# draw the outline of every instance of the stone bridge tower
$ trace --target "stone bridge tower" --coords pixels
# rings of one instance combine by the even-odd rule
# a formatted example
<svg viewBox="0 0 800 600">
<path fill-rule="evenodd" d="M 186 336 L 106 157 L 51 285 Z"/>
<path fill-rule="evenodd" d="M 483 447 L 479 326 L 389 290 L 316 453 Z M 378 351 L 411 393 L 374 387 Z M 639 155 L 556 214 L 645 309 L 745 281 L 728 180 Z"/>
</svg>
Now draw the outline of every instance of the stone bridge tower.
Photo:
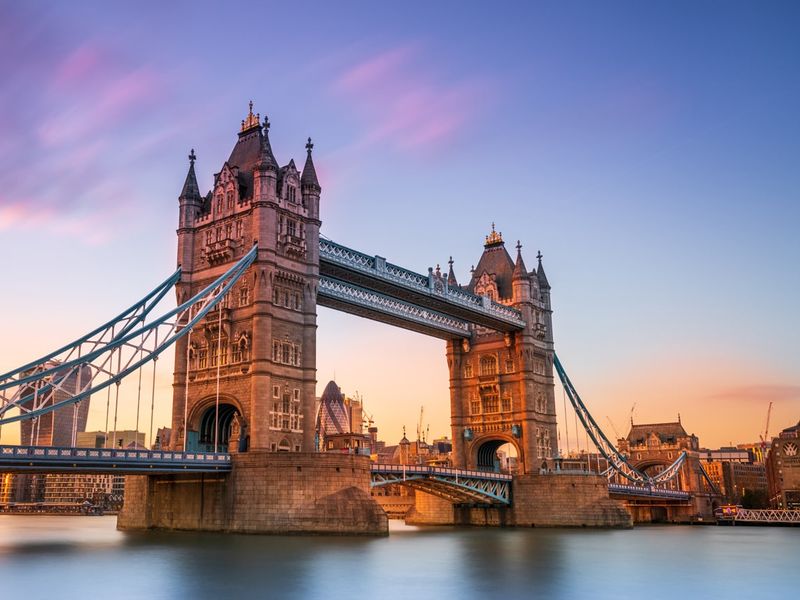
<svg viewBox="0 0 800 600">
<path fill-rule="evenodd" d="M 507 334 L 476 327 L 471 340 L 452 340 L 448 342 L 447 356 L 450 373 L 451 410 L 455 465 L 464 468 L 494 468 L 497 448 L 509 442 L 515 447 L 522 472 L 533 473 L 550 466 L 558 451 L 553 372 L 553 343 L 550 290 L 539 253 L 537 270 L 527 272 L 518 242 L 516 261 L 512 260 L 506 249 L 501 233 L 496 232 L 493 225 L 491 233 L 486 237 L 483 253 L 466 288 L 471 292 L 518 309 L 527 324 L 523 330 Z M 457 285 L 451 264 L 448 282 L 450 286 Z"/>
<path fill-rule="evenodd" d="M 177 291 L 179 304 L 217 278 L 254 245 L 258 244 L 258 257 L 224 301 L 176 345 L 173 403 L 173 447 L 221 452 L 254 449 L 292 452 L 313 450 L 316 371 L 316 287 L 318 279 L 319 200 L 321 191 L 311 156 L 313 146 L 308 138 L 306 163 L 301 174 L 292 161 L 280 168 L 268 141 L 269 121 L 252 112 L 252 101 L 247 117 L 242 121 L 237 141 L 227 161 L 214 176 L 212 190 L 201 196 L 195 173 L 195 156 L 192 150 L 189 169 L 179 201 L 178 262 L 183 268 Z"/>
</svg>

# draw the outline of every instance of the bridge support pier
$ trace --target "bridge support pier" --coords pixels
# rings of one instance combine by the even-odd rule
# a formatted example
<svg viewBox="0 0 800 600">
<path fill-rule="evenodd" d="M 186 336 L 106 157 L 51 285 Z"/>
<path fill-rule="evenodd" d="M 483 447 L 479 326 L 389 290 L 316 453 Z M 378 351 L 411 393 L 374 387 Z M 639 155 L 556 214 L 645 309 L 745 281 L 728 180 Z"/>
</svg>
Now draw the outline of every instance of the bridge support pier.
<svg viewBox="0 0 800 600">
<path fill-rule="evenodd" d="M 229 474 L 211 475 L 207 474 L 127 476 L 125 503 L 118 519 L 118 528 L 123 530 L 152 529 L 207 531 L 268 534 L 388 535 L 388 521 L 385 513 L 369 494 L 370 466 L 368 457 L 312 453 L 273 453 L 262 450 L 233 455 L 232 470 Z"/>
<path fill-rule="evenodd" d="M 416 491 L 416 505 L 405 519 L 407 523 L 417 525 L 464 525 L 485 526 L 630 528 L 633 524 L 632 517 L 620 501 L 609 498 L 607 481 L 604 477 L 593 475 L 528 474 L 513 477 L 512 507 L 484 508 L 461 507 L 454 505 L 443 499 L 424 492 Z"/>
</svg>

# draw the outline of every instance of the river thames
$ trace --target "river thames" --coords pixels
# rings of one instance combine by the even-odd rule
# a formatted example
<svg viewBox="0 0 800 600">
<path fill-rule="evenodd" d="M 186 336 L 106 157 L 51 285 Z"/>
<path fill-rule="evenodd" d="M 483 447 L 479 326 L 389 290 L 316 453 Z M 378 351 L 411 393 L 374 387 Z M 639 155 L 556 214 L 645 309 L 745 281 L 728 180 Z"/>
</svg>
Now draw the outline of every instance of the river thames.
<svg viewBox="0 0 800 600">
<path fill-rule="evenodd" d="M 116 517 L 41 516 L 4 516 L 0 516 L 0 598 L 108 598 L 119 599 L 322 598 L 542 598 L 551 599 L 584 598 L 709 598 L 714 599 L 795 597 L 800 586 L 800 528 L 781 528 L 696 526 L 649 526 L 628 530 L 417 528 L 393 521 L 389 538 L 279 537 L 187 533 L 123 533 L 115 530 Z"/>
</svg>

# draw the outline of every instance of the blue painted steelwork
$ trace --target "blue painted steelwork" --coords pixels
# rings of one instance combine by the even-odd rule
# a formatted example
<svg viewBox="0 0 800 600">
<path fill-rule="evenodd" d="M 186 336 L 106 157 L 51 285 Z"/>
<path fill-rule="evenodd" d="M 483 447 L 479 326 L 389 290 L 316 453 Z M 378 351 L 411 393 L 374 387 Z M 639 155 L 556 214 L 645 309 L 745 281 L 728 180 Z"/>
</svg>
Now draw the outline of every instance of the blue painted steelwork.
<svg viewBox="0 0 800 600">
<path fill-rule="evenodd" d="M 631 485 L 612 483 L 608 483 L 609 495 L 642 497 L 675 500 L 687 501 L 691 499 L 691 493 L 684 491 L 661 488 L 653 486 Z"/>
<path fill-rule="evenodd" d="M 608 462 L 614 472 L 634 483 L 639 485 L 652 486 L 665 483 L 678 475 L 681 466 L 686 458 L 686 451 L 682 452 L 672 465 L 653 478 L 632 466 L 625 455 L 620 453 L 607 437 L 588 411 L 566 373 L 558 357 L 554 353 L 554 365 L 571 404 L 576 412 L 584 428 L 599 451 Z"/>
<path fill-rule="evenodd" d="M 468 322 L 376 292 L 336 279 L 320 276 L 317 300 L 319 305 L 337 309 L 380 321 L 389 321 L 399 326 L 446 339 L 457 337 L 469 338 L 471 334 L 470 326 Z"/>
<path fill-rule="evenodd" d="M 123 336 L 144 320 L 152 310 L 180 279 L 181 271 L 180 266 L 174 273 L 136 303 L 112 319 L 80 338 L 46 355 L 4 374 L 0 375 L 0 391 L 14 387 L 21 388 L 26 384 L 52 376 L 52 380 L 37 389 L 37 394 L 45 394 L 69 376 L 70 372 L 62 369 L 61 362 L 70 361 L 75 355 L 80 356 L 80 352 L 84 345 L 88 345 L 89 351 L 105 345 Z M 0 417 L 6 411 L 5 407 L 0 407 Z M 63 356 L 62 361 L 52 361 L 59 356 Z"/>
<path fill-rule="evenodd" d="M 525 328 L 525 323 L 518 309 L 492 301 L 488 296 L 478 296 L 458 288 L 449 288 L 446 277 L 437 277 L 431 272 L 426 276 L 392 264 L 378 256 L 370 256 L 325 239 L 319 241 L 320 259 L 320 275 L 351 284 L 375 292 L 470 323 L 502 331 L 511 331 Z"/>
<path fill-rule="evenodd" d="M 372 473 L 371 487 L 379 487 L 389 485 L 403 485 L 436 495 L 456 504 L 500 506 L 507 506 L 511 504 L 511 486 L 513 478 L 511 475 L 493 472 L 412 465 L 374 464 L 371 469 Z"/>
<path fill-rule="evenodd" d="M 12 390 L 15 385 L 18 391 L 10 397 L 0 395 L 0 425 L 26 419 L 31 419 L 77 402 L 113 384 L 117 384 L 126 376 L 152 360 L 186 334 L 217 305 L 239 279 L 256 258 L 258 247 L 254 245 L 242 258 L 210 285 L 176 308 L 146 325 L 136 328 L 130 327 L 126 322 L 124 335 L 118 335 L 81 356 L 60 362 L 56 367 L 41 369 L 35 378 L 25 377 L 6 386 Z M 86 365 L 92 369 L 92 377 L 82 388 L 65 399 L 56 401 L 54 395 L 58 385 Z M 167 290 L 158 288 L 159 292 L 149 297 L 161 299 Z M 20 410 L 19 415 L 5 416 L 8 411 L 15 408 Z M 130 355 L 123 366 L 121 358 L 124 349 Z M 102 381 L 96 381 L 101 373 L 108 377 Z M 48 361 L 58 354 L 50 353 Z M 159 339 L 159 330 L 166 333 Z M 22 369 L 16 369 L 13 373 L 19 373 Z M 148 312 L 154 307 L 150 304 Z"/>
<path fill-rule="evenodd" d="M 5 446 L 0 446 L 0 472 L 38 472 L 55 473 L 62 472 L 85 473 L 144 474 L 197 472 L 208 473 L 227 472 L 231 470 L 231 455 L 225 453 L 178 452 L 173 451 L 126 449 L 80 448 L 69 448 L 45 446 Z"/>
</svg>

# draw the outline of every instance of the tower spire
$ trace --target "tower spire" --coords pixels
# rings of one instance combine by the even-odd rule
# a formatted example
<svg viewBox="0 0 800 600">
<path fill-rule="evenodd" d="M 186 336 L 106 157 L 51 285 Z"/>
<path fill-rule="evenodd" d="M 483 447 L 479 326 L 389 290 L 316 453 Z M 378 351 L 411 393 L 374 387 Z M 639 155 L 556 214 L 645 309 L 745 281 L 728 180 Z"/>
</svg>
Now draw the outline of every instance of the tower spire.
<svg viewBox="0 0 800 600">
<path fill-rule="evenodd" d="M 454 273 L 453 266 L 454 262 L 452 256 L 450 256 L 448 261 L 449 267 L 447 282 L 449 287 L 454 287 L 458 286 L 458 284 Z"/>
<path fill-rule="evenodd" d="M 496 223 L 492 222 L 492 230 L 489 235 L 486 236 L 485 241 L 485 247 L 488 247 L 496 245 L 503 244 L 502 232 L 497 232 L 495 229 L 495 224 Z"/>
<path fill-rule="evenodd" d="M 512 279 L 524 279 L 527 275 L 527 271 L 521 254 L 521 250 L 522 246 L 518 239 L 516 246 L 517 251 L 517 255 L 514 270 L 512 275 Z"/>
<path fill-rule="evenodd" d="M 258 113 L 254 114 L 252 110 L 253 108 L 253 102 L 251 99 L 249 102 L 249 110 L 248 114 L 246 118 L 242 120 L 241 125 L 241 132 L 249 131 L 249 130 L 260 126 L 260 114 Z"/>
<path fill-rule="evenodd" d="M 307 156 L 306 161 L 301 176 L 301 186 L 312 186 L 318 189 L 321 189 L 319 183 L 312 158 L 312 152 L 314 145 L 311 138 L 309 136 L 306 144 Z"/>
<path fill-rule="evenodd" d="M 195 172 L 194 164 L 196 159 L 195 151 L 192 149 L 188 157 L 190 161 L 190 166 L 180 196 L 181 199 L 195 199 L 199 200 L 201 198 Z"/>
<path fill-rule="evenodd" d="M 278 167 L 277 161 L 271 148 L 268 132 L 269 132 L 270 124 L 268 117 L 265 115 L 263 126 L 263 130 L 261 146 L 259 154 L 259 166 L 263 168 L 271 168 L 277 171 Z"/>
<path fill-rule="evenodd" d="M 546 276 L 542 263 L 543 254 L 538 250 L 537 257 L 538 261 L 537 272 L 537 278 L 541 289 L 549 289 L 550 287 L 549 283 Z"/>
</svg>

